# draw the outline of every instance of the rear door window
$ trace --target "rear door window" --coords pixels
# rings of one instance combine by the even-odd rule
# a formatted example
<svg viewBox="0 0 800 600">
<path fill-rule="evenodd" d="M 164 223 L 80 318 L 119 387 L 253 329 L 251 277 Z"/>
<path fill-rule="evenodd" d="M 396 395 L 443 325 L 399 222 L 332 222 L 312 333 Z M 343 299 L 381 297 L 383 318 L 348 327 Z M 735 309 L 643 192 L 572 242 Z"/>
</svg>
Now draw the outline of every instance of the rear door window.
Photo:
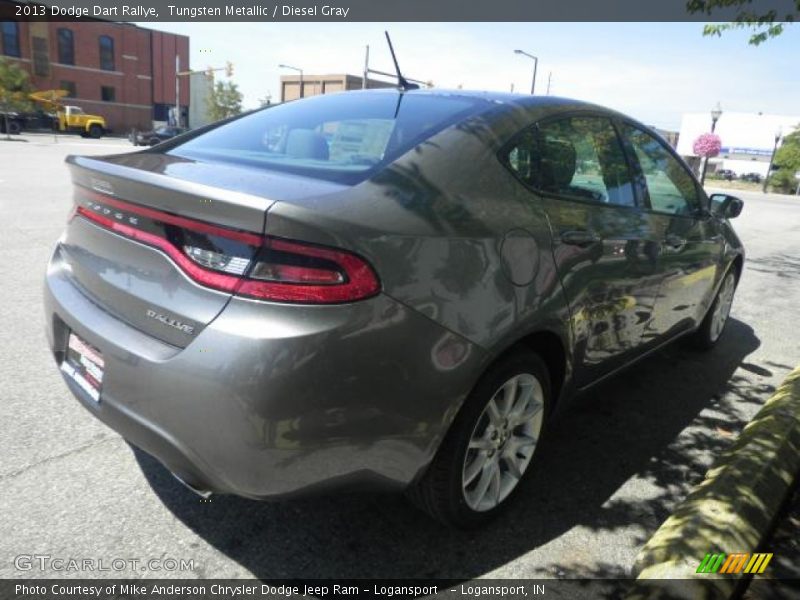
<svg viewBox="0 0 800 600">
<path fill-rule="evenodd" d="M 506 156 L 507 164 L 523 182 L 541 191 L 572 199 L 602 204 L 636 206 L 631 178 L 631 174 L 615 129 L 610 120 L 602 117 L 568 117 L 544 122 L 522 133 Z"/>
</svg>

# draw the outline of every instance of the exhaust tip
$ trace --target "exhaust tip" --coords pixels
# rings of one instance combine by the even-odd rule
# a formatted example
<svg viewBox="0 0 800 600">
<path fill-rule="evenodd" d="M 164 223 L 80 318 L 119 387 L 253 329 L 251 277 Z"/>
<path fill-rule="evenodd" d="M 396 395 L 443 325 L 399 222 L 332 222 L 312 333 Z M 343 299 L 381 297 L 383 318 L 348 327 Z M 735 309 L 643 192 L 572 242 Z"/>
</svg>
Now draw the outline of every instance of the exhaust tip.
<svg viewBox="0 0 800 600">
<path fill-rule="evenodd" d="M 207 499 L 212 496 L 213 492 L 209 490 L 205 489 L 198 488 L 191 484 L 186 481 L 174 472 L 171 472 L 172 476 L 185 487 L 199 496 L 204 499 Z"/>
</svg>

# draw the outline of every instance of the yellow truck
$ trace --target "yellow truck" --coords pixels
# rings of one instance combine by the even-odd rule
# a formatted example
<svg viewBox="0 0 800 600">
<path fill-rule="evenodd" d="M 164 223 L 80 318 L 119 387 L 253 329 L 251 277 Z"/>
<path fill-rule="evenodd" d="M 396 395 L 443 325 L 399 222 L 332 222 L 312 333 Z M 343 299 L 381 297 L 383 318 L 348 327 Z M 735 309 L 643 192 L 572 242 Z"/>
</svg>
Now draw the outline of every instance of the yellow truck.
<svg viewBox="0 0 800 600">
<path fill-rule="evenodd" d="M 65 90 L 46 90 L 35 92 L 29 95 L 29 98 L 55 114 L 58 131 L 78 133 L 84 137 L 100 138 L 107 132 L 106 121 L 102 116 L 87 114 L 78 106 L 68 105 L 63 104 L 62 100 L 70 93 Z"/>
</svg>

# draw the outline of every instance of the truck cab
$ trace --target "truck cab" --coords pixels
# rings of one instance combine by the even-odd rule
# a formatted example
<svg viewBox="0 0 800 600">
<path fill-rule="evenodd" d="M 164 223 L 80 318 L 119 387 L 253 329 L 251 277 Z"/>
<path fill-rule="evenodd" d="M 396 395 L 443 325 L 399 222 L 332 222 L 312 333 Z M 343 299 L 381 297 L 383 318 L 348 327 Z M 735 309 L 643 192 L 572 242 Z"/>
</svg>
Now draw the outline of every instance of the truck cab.
<svg viewBox="0 0 800 600">
<path fill-rule="evenodd" d="M 70 105 L 62 106 L 58 113 L 59 129 L 62 131 L 71 131 L 79 133 L 85 137 L 100 138 L 106 131 L 106 123 L 104 118 L 100 116 L 86 114 L 81 107 Z"/>
</svg>

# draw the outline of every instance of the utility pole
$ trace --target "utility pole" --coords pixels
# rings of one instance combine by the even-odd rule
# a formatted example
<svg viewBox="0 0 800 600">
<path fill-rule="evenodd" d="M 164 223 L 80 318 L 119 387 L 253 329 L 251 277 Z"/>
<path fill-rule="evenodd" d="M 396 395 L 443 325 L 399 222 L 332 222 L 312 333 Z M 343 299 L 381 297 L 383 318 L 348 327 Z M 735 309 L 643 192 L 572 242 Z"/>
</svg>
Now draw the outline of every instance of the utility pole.
<svg viewBox="0 0 800 600">
<path fill-rule="evenodd" d="M 175 108 L 175 123 L 176 127 L 181 128 L 180 97 L 180 56 L 176 52 L 175 71 L 175 89 L 176 93 Z"/>
<path fill-rule="evenodd" d="M 774 162 L 774 160 L 778 145 L 782 136 L 782 128 L 779 126 L 774 135 L 774 145 L 773 150 L 771 154 L 769 164 L 766 175 L 763 182 L 762 192 L 765 193 L 767 192 L 768 183 Z"/>
<path fill-rule="evenodd" d="M 366 50 L 364 68 L 362 82 L 362 89 L 367 89 L 367 84 L 369 72 L 369 45 L 366 45 Z"/>
<path fill-rule="evenodd" d="M 547 90 L 546 95 L 549 96 L 550 94 L 551 83 L 552 71 L 549 71 L 548 76 L 547 86 Z"/>
</svg>

